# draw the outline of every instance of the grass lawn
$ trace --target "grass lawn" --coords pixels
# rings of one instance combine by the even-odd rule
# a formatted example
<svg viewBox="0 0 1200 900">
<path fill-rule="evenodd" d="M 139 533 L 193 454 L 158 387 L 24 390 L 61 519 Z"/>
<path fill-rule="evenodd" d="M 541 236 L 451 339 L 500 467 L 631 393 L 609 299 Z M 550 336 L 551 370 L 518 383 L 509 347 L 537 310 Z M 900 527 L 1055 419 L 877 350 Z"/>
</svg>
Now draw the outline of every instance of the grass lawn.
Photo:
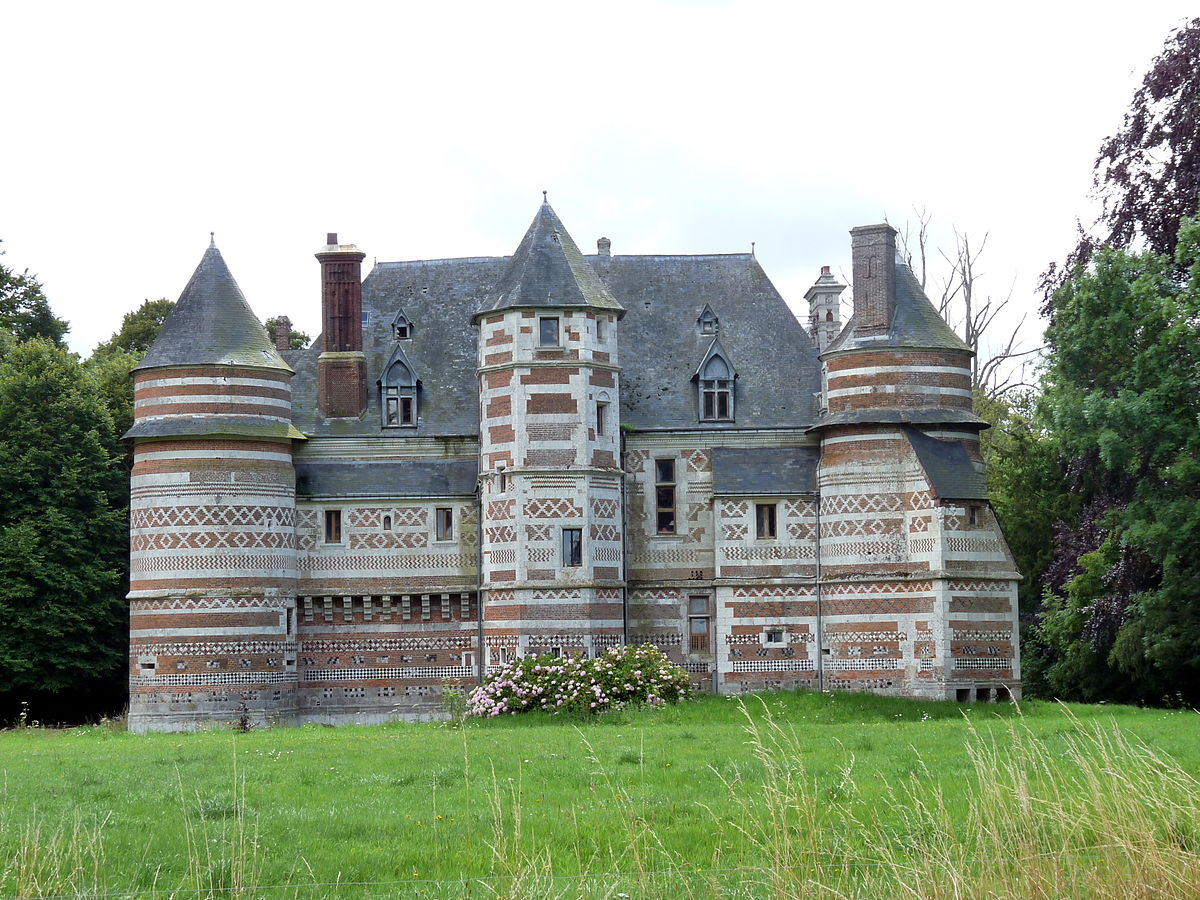
<svg viewBox="0 0 1200 900">
<path fill-rule="evenodd" d="M 964 706 L 843 694 L 791 693 L 734 700 L 710 697 L 659 710 L 618 712 L 587 723 L 533 714 L 465 725 L 409 724 L 135 736 L 106 727 L 51 730 L 28 728 L 0 733 L 0 896 L 338 897 L 1011 896 L 1200 897 L 1200 717 L 1195 712 L 1045 704 Z M 1136 893 L 1138 879 L 1154 890 Z"/>
</svg>

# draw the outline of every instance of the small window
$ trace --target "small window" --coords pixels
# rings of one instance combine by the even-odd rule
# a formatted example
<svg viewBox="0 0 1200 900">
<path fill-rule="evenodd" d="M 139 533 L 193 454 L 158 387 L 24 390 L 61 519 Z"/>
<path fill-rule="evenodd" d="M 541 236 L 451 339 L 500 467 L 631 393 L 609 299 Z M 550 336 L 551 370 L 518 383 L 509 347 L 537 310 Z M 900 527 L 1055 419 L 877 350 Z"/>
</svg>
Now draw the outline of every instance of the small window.
<svg viewBox="0 0 1200 900">
<path fill-rule="evenodd" d="M 341 515 L 340 510 L 326 510 L 324 515 L 325 523 L 325 527 L 324 542 L 333 544 L 341 543 Z"/>
<path fill-rule="evenodd" d="M 711 618 L 709 608 L 709 597 L 704 595 L 691 595 L 688 600 L 688 620 L 689 653 L 706 653 L 711 651 L 710 630 Z"/>
<path fill-rule="evenodd" d="M 392 517 L 389 515 L 384 515 L 382 519 L 382 530 L 386 532 L 392 531 Z"/>
<path fill-rule="evenodd" d="M 410 338 L 411 334 L 411 326 L 407 323 L 397 323 L 395 329 L 395 338 L 398 340 L 402 340 Z"/>
<path fill-rule="evenodd" d="M 676 504 L 675 459 L 658 459 L 654 461 L 655 467 L 655 480 L 656 532 L 660 534 L 674 534 L 676 530 Z"/>
<path fill-rule="evenodd" d="M 606 339 L 606 332 L 607 318 L 603 317 L 598 317 L 596 320 L 596 338 L 598 343 L 603 343 Z"/>
<path fill-rule="evenodd" d="M 718 355 L 714 355 L 705 364 L 699 380 L 700 400 L 700 419 L 707 421 L 726 421 L 734 419 L 734 373 L 727 361 Z"/>
<path fill-rule="evenodd" d="M 776 538 L 776 504 L 756 504 L 756 538 L 761 539 Z"/>
<path fill-rule="evenodd" d="M 979 523 L 979 507 L 974 505 L 968 506 L 968 521 L 971 526 L 977 526 Z"/>
<path fill-rule="evenodd" d="M 435 508 L 435 534 L 436 540 L 443 541 L 448 541 L 453 539 L 453 510 L 450 508 Z"/>
<path fill-rule="evenodd" d="M 779 645 L 784 643 L 784 631 L 777 629 L 770 629 L 765 632 L 765 643 L 771 645 Z"/>
<path fill-rule="evenodd" d="M 596 435 L 601 436 L 607 434 L 607 415 L 608 403 L 602 402 L 596 403 Z"/>
<path fill-rule="evenodd" d="M 559 321 L 558 317 L 541 317 L 539 320 L 539 345 L 545 347 L 556 347 L 560 345 L 559 334 Z"/>
<path fill-rule="evenodd" d="M 505 471 L 500 471 L 498 479 L 498 493 L 504 493 L 507 489 L 507 475 Z"/>
<path fill-rule="evenodd" d="M 578 567 L 582 565 L 582 528 L 564 528 L 562 532 L 562 567 Z"/>
</svg>

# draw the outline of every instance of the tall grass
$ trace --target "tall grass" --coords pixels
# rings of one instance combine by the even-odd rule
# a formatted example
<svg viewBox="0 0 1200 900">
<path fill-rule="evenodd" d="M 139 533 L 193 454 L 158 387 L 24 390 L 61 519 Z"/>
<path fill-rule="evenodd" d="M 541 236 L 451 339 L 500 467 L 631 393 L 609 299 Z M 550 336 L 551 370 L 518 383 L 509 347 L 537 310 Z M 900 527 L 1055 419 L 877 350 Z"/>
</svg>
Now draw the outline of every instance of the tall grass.
<svg viewBox="0 0 1200 900">
<path fill-rule="evenodd" d="M 6 779 L 0 796 L 0 898 L 151 896 L 203 899 L 415 896 L 547 900 L 547 898 L 1194 898 L 1200 896 L 1200 783 L 1171 757 L 1108 721 L 1084 721 L 1067 710 L 1035 719 L 986 719 L 979 727 L 921 713 L 921 723 L 887 733 L 906 737 L 934 734 L 925 758 L 901 771 L 877 766 L 885 721 L 841 732 L 842 745 L 820 738 L 827 727 L 797 713 L 776 697 L 741 704 L 741 740 L 715 743 L 706 780 L 699 768 L 682 780 L 667 774 L 661 746 L 694 741 L 695 721 L 655 720 L 654 730 L 635 731 L 635 714 L 616 727 L 461 728 L 446 736 L 461 744 L 461 763 L 451 768 L 445 757 L 430 780 L 432 807 L 424 828 L 395 822 L 415 811 L 414 794 L 399 793 L 387 820 L 347 798 L 362 829 L 340 839 L 333 857 L 348 862 L 379 834 L 429 834 L 420 848 L 425 864 L 344 876 L 340 862 L 308 862 L 291 835 L 264 827 L 283 814 L 267 802 L 280 789 L 263 775 L 290 763 L 283 733 L 255 735 L 243 758 L 265 760 L 248 774 L 236 760 L 219 782 L 175 769 L 175 797 L 162 796 L 161 818 L 181 824 L 176 848 L 183 864 L 150 851 L 150 837 L 139 849 L 115 843 L 122 798 L 113 798 L 111 816 L 14 817 L 4 798 L 12 799 Z M 955 785 L 929 748 L 961 740 L 968 760 Z M 319 732 L 321 751 L 333 762 L 341 738 L 336 730 Z M 561 758 L 548 771 L 545 755 L 573 742 L 575 758 Z M 501 734 L 514 751 L 507 757 L 482 738 Z M 349 731 L 359 750 L 377 732 Z M 461 797 L 477 798 L 474 816 L 461 808 Z M 370 779 L 377 794 L 393 776 Z M 1200 720 L 1175 720 L 1192 734 Z M 711 837 L 698 853 L 693 836 Z M 299 767 L 286 778 L 305 785 Z M 143 877 L 130 879 L 128 870 L 141 865 Z"/>
</svg>

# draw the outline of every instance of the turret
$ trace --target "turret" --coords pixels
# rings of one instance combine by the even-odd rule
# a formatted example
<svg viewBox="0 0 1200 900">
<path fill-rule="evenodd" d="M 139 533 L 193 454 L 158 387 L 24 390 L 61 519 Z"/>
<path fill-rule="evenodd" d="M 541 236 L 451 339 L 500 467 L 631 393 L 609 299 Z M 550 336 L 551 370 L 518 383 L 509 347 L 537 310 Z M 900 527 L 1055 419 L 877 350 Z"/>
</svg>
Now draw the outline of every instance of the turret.
<svg viewBox="0 0 1200 900">
<path fill-rule="evenodd" d="M 301 436 L 291 425 L 290 380 L 293 372 L 279 355 L 247 303 L 214 243 L 210 245 L 151 349 L 134 371 L 135 420 L 126 437 L 135 443 L 130 506 L 130 727 L 133 731 L 186 729 L 215 721 L 287 721 L 295 707 L 296 669 L 295 608 L 295 500 L 292 440 Z"/>
<path fill-rule="evenodd" d="M 595 652 L 620 642 L 622 631 L 622 537 L 619 453 L 619 368 L 617 324 L 624 311 L 588 264 L 548 203 L 543 204 L 497 285 L 478 314 L 483 524 L 482 576 L 486 643 L 493 663 L 507 652 Z"/>
<path fill-rule="evenodd" d="M 831 274 L 830 266 L 823 266 L 819 278 L 806 292 L 805 297 L 809 305 L 810 317 L 809 331 L 819 352 L 824 351 L 841 331 L 840 298 L 846 287 Z"/>
</svg>

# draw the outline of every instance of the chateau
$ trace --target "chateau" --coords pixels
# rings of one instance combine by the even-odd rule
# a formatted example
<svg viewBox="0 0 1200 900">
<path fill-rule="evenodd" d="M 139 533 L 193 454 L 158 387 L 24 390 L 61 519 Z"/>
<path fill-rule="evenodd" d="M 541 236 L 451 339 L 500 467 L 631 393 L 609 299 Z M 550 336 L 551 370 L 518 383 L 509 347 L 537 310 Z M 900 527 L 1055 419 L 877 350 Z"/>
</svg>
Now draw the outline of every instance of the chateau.
<svg viewBox="0 0 1200 900">
<path fill-rule="evenodd" d="M 852 229 L 853 317 L 840 321 L 841 285 L 826 267 L 806 294 L 811 325 L 799 324 L 753 255 L 620 256 L 605 238 L 585 257 L 550 206 L 544 203 L 512 256 L 379 263 L 362 279 L 363 252 L 331 235 L 319 253 L 323 333 L 308 349 L 288 350 L 290 322 L 282 318 L 272 344 L 214 245 L 208 248 L 151 350 L 136 369 L 131 515 L 130 728 L 173 731 L 241 718 L 279 723 L 364 722 L 438 714 L 445 685 L 472 686 L 491 667 L 522 654 L 597 654 L 624 643 L 652 643 L 689 672 L 698 688 L 723 692 L 806 687 L 976 701 L 1014 697 L 1019 690 L 1015 565 L 988 502 L 978 437 L 985 423 L 972 412 L 970 351 L 938 314 L 896 252 L 894 229 L 882 224 Z"/>
</svg>

